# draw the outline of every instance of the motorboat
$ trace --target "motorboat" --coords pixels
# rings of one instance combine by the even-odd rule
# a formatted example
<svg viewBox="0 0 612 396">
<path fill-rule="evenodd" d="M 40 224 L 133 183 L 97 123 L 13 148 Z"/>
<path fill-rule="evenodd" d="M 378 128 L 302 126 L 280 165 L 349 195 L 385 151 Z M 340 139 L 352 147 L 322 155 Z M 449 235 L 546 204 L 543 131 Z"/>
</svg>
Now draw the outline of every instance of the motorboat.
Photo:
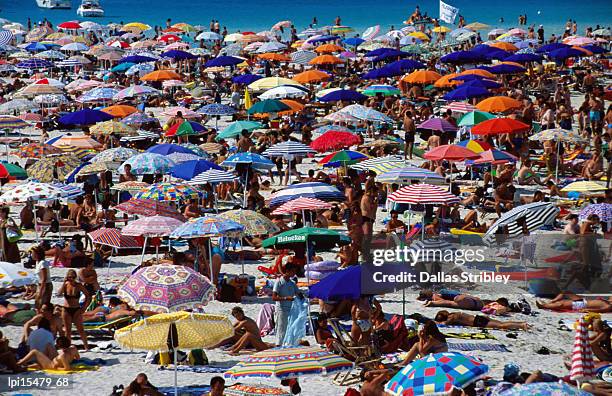
<svg viewBox="0 0 612 396">
<path fill-rule="evenodd" d="M 52 9 L 70 9 L 72 6 L 72 0 L 36 0 L 37 6 L 41 8 Z"/>
<path fill-rule="evenodd" d="M 104 11 L 100 5 L 99 0 L 83 0 L 81 4 L 77 10 L 77 15 L 85 17 L 100 17 L 104 16 Z"/>
</svg>

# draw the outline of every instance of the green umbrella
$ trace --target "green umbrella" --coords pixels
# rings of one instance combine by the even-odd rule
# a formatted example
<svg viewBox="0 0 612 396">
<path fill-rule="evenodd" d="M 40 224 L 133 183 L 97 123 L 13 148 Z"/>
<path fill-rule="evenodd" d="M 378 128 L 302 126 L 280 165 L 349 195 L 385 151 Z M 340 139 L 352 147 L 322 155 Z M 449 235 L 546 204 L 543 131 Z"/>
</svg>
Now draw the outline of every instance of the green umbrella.
<svg viewBox="0 0 612 396">
<path fill-rule="evenodd" d="M 484 121 L 489 120 L 495 117 L 493 114 L 487 112 L 477 111 L 472 111 L 462 116 L 458 123 L 459 126 L 473 126 L 478 124 Z"/>
<path fill-rule="evenodd" d="M 290 107 L 286 104 L 279 100 L 273 99 L 268 99 L 261 101 L 257 102 L 250 107 L 247 112 L 249 115 L 261 113 L 276 113 L 281 111 L 290 110 Z"/>
<path fill-rule="evenodd" d="M 217 140 L 235 137 L 241 134 L 242 130 L 246 130 L 250 131 L 263 128 L 263 124 L 255 121 L 237 121 L 230 124 L 220 132 L 216 138 Z"/>
<path fill-rule="evenodd" d="M 188 121 L 184 121 L 184 122 L 180 124 L 175 135 L 178 136 L 194 135 L 198 134 L 193 128 L 190 122 Z"/>
<path fill-rule="evenodd" d="M 26 170 L 25 170 L 19 166 L 8 162 L 2 162 L 1 161 L 0 166 L 1 167 L 3 166 L 6 171 L 12 177 L 19 179 L 27 179 L 28 175 Z"/>
<path fill-rule="evenodd" d="M 287 231 L 266 239 L 262 243 L 263 247 L 287 248 L 293 245 L 304 244 L 308 241 L 318 250 L 327 250 L 337 245 L 345 245 L 350 243 L 351 239 L 347 236 L 332 230 L 320 228 L 308 227 L 304 227 L 298 229 Z"/>
</svg>

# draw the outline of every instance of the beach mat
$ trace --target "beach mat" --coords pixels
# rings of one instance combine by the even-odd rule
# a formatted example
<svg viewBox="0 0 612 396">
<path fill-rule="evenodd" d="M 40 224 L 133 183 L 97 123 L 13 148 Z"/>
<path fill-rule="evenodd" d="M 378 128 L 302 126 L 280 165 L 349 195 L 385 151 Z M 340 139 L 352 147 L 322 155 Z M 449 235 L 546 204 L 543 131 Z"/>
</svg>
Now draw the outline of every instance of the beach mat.
<svg viewBox="0 0 612 396">
<path fill-rule="evenodd" d="M 204 385 L 200 386 L 185 386 L 177 388 L 179 396 L 197 396 L 206 395 L 211 390 L 210 386 Z M 166 396 L 175 396 L 175 387 L 160 387 L 156 389 L 161 393 Z"/>
<path fill-rule="evenodd" d="M 198 366 L 178 365 L 176 369 L 178 371 L 186 372 L 203 373 L 224 373 L 231 367 L 209 366 Z M 157 370 L 168 371 L 174 371 L 174 365 L 168 365 L 164 366 L 160 366 Z"/>
<path fill-rule="evenodd" d="M 443 333 L 448 338 L 454 339 L 475 340 L 496 340 L 497 338 L 493 335 L 489 333 L 479 332 L 481 333 L 464 332 L 462 333 L 456 332 Z"/>
<path fill-rule="evenodd" d="M 487 351 L 506 352 L 510 352 L 506 346 L 502 344 L 481 343 L 467 342 L 459 342 L 461 343 L 453 342 L 449 342 L 448 347 L 449 351 Z"/>
<path fill-rule="evenodd" d="M 81 363 L 71 365 L 72 369 L 70 370 L 44 369 L 46 370 L 30 369 L 28 371 L 42 371 L 47 374 L 61 375 L 81 373 L 93 371 L 97 371 L 99 368 L 99 366 L 92 366 L 87 364 Z"/>
</svg>

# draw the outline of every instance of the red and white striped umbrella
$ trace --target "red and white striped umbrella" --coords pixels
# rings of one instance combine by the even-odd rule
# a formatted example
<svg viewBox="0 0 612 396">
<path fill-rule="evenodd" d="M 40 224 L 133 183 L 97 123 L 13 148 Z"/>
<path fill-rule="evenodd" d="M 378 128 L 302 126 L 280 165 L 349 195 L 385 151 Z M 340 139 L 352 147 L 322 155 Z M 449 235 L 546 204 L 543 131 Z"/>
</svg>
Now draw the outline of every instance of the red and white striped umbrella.
<svg viewBox="0 0 612 396">
<path fill-rule="evenodd" d="M 122 235 L 120 230 L 115 228 L 100 228 L 87 234 L 94 244 L 106 245 L 114 248 L 119 249 L 140 248 L 141 246 L 132 236 Z"/>
<path fill-rule="evenodd" d="M 459 197 L 452 194 L 441 187 L 428 184 L 414 184 L 402 188 L 391 194 L 387 197 L 390 201 L 398 203 L 417 204 L 448 204 L 455 203 L 460 201 Z"/>
<path fill-rule="evenodd" d="M 156 215 L 157 216 L 145 217 L 131 222 L 122 229 L 122 234 L 132 236 L 156 237 L 167 236 L 178 227 L 183 224 L 183 222 L 174 218 Z"/>
<path fill-rule="evenodd" d="M 445 111 L 449 109 L 453 112 L 460 113 L 466 113 L 476 110 L 475 106 L 465 102 L 452 102 L 444 106 L 442 106 L 442 111 Z"/>
<path fill-rule="evenodd" d="M 328 209 L 332 207 L 330 203 L 314 198 L 301 197 L 287 202 L 278 207 L 278 208 L 271 213 L 274 215 L 278 215 L 294 213 L 298 213 L 304 210 L 315 210 Z"/>
<path fill-rule="evenodd" d="M 589 378 L 595 376 L 595 370 L 593 352 L 590 343 L 588 330 L 586 321 L 583 316 L 579 321 L 576 330 L 573 351 L 572 350 L 571 360 L 570 379 L 572 380 Z"/>
</svg>

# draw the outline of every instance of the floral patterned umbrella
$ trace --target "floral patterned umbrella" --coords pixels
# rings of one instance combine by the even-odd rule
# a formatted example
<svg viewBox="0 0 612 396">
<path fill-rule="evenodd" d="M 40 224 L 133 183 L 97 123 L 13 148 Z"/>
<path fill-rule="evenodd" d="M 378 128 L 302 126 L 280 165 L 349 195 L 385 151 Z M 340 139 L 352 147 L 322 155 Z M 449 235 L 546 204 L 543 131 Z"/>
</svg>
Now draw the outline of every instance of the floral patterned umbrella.
<svg viewBox="0 0 612 396">
<path fill-rule="evenodd" d="M 47 144 L 32 143 L 27 145 L 19 147 L 13 154 L 21 158 L 41 158 L 51 154 L 62 154 L 63 152 L 60 148 Z"/>
<path fill-rule="evenodd" d="M 112 148 L 99 153 L 91 161 L 92 163 L 103 162 L 113 162 L 122 163 L 135 156 L 140 153 L 136 150 L 124 147 L 118 147 L 116 148 Z"/>
<path fill-rule="evenodd" d="M 214 298 L 215 288 L 206 277 L 187 267 L 161 264 L 142 268 L 135 272 L 118 290 L 118 295 L 134 309 L 153 311 L 160 313 L 201 308 Z"/>
<path fill-rule="evenodd" d="M 244 230 L 244 226 L 231 220 L 217 216 L 206 216 L 193 219 L 190 220 L 173 231 L 170 237 L 177 238 L 194 238 L 236 234 L 240 234 Z"/>
<path fill-rule="evenodd" d="M 176 208 L 166 203 L 151 199 L 141 199 L 133 198 L 114 207 L 116 209 L 126 213 L 134 215 L 149 216 L 162 215 L 160 216 L 171 217 L 182 221 L 186 220 L 184 216 L 178 212 Z"/>
<path fill-rule="evenodd" d="M 143 153 L 132 157 L 124 162 L 118 170 L 123 173 L 123 169 L 126 164 L 131 165 L 131 172 L 136 175 L 149 174 L 167 174 L 175 164 L 169 159 L 163 155 L 152 153 Z"/>
<path fill-rule="evenodd" d="M 16 187 L 6 192 L 0 196 L 0 202 L 7 203 L 24 203 L 33 200 L 39 200 L 60 198 L 65 194 L 62 190 L 49 184 L 31 181 L 24 184 L 16 186 Z"/>
<path fill-rule="evenodd" d="M 60 156 L 45 157 L 36 162 L 27 169 L 28 175 L 31 178 L 43 182 L 51 182 L 55 180 L 63 181 L 82 163 L 76 156 L 68 155 L 58 155 Z"/>
<path fill-rule="evenodd" d="M 597 204 L 592 204 L 587 206 L 580 211 L 579 218 L 581 222 L 587 219 L 587 217 L 593 214 L 597 215 L 602 222 L 612 222 L 612 204 L 604 203 Z"/>
<path fill-rule="evenodd" d="M 242 232 L 246 235 L 266 235 L 270 233 L 274 233 L 279 231 L 279 228 L 268 218 L 256 212 L 249 210 L 243 210 L 239 209 L 225 212 L 219 215 L 219 217 L 231 220 L 244 226 L 244 231 Z"/>
<path fill-rule="evenodd" d="M 183 224 L 183 222 L 175 218 L 156 215 L 154 216 L 141 218 L 131 222 L 124 227 L 121 231 L 123 235 L 134 236 L 159 237 L 168 235 L 176 228 Z"/>
<path fill-rule="evenodd" d="M 151 199 L 161 201 L 174 201 L 196 199 L 201 198 L 203 194 L 202 192 L 186 184 L 174 183 L 156 183 L 135 194 L 134 198 L 141 199 Z"/>
<path fill-rule="evenodd" d="M 2 288 L 13 287 L 20 287 L 28 285 L 37 284 L 38 282 L 37 277 L 29 272 L 20 268 L 12 263 L 4 262 L 0 262 L 0 285 Z"/>
<path fill-rule="evenodd" d="M 259 384 L 254 385 L 246 384 L 235 384 L 224 389 L 224 395 L 231 396 L 291 396 L 291 393 L 283 389 L 276 387 L 272 387 L 267 385 Z"/>
</svg>

